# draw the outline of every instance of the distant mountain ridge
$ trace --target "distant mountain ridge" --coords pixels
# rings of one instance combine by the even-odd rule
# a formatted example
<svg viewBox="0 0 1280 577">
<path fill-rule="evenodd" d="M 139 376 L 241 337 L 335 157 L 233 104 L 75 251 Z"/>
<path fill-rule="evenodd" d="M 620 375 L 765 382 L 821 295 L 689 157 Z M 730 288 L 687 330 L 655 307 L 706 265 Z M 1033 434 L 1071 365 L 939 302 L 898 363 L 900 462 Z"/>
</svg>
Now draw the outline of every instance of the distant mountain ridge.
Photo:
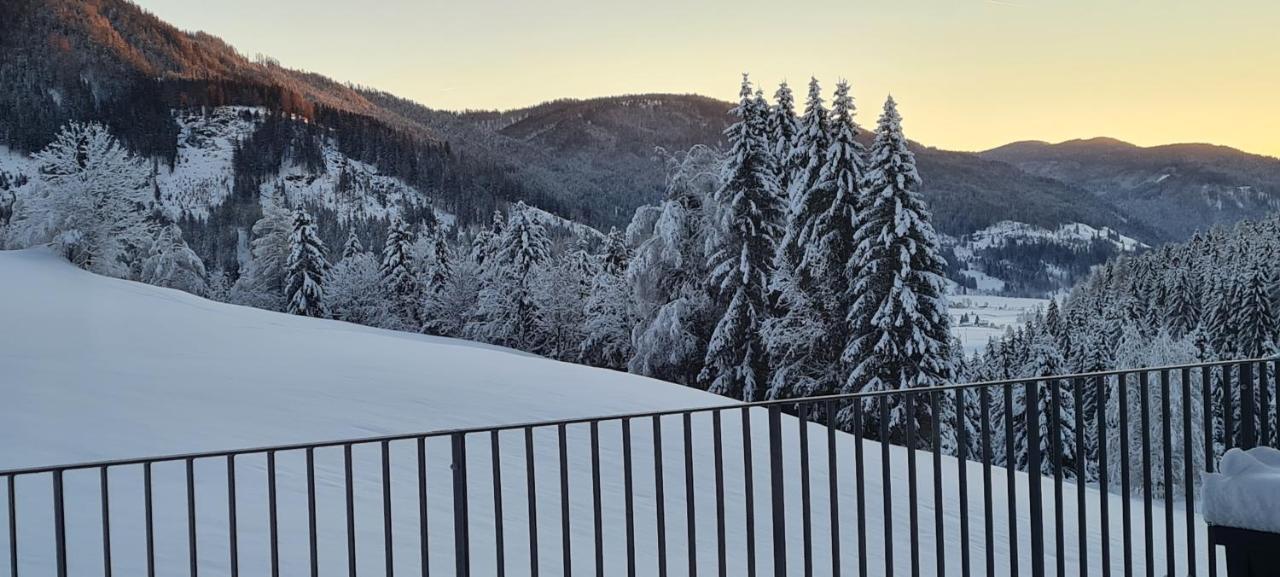
<svg viewBox="0 0 1280 577">
<path fill-rule="evenodd" d="M 160 190 L 197 221 L 183 227 L 203 227 L 206 214 L 221 240 L 199 239 L 230 264 L 234 245 L 259 215 L 259 196 L 277 191 L 323 208 L 334 223 L 345 223 L 344 214 L 420 218 L 435 211 L 464 228 L 482 222 L 511 202 L 524 201 L 556 217 L 600 230 L 627 225 L 636 209 L 663 198 L 668 165 L 665 154 L 700 145 L 723 148 L 731 103 L 692 94 L 641 94 L 588 99 L 563 99 L 507 111 L 442 111 L 374 89 L 351 86 L 314 73 L 289 69 L 268 58 L 248 59 L 213 34 L 181 31 L 126 0 L 8 0 L 0 8 L 0 146 L 20 156 L 43 147 L 63 124 L 72 120 L 105 122 L 131 150 L 154 161 Z M 980 153 L 947 151 L 912 142 L 937 230 L 956 239 L 1019 223 L 1049 232 L 1078 225 L 1112 232 L 1150 246 L 1184 238 L 1195 230 L 1280 210 L 1280 160 L 1210 145 L 1185 144 L 1143 148 L 1111 138 L 1058 143 L 1018 142 Z M 1074 275 L 1034 269 L 1050 262 L 1038 256 L 1052 250 L 1077 270 L 1107 255 L 1102 243 L 1084 251 L 1050 234 L 999 236 L 1008 246 L 986 246 L 965 263 L 1016 271 L 1020 280 L 1006 277 L 1028 294 L 1073 281 Z M 264 115 L 247 124 L 219 128 L 219 115 L 246 107 Z M 0 196 L 28 179 L 7 160 L 0 167 Z M 856 120 L 869 125 L 875 112 L 867 109 Z M 191 128 L 214 131 L 205 138 Z"/>
<path fill-rule="evenodd" d="M 1077 186 L 1113 204 L 1135 220 L 1156 229 L 1169 239 L 1183 240 L 1196 230 L 1204 230 L 1218 224 L 1229 224 L 1280 209 L 1280 159 L 1248 153 L 1224 146 L 1193 143 L 1142 147 L 1111 138 L 1094 138 L 1053 144 L 1035 141 L 1016 142 L 980 153 L 983 157 L 1011 164 L 1026 172 Z"/>
</svg>

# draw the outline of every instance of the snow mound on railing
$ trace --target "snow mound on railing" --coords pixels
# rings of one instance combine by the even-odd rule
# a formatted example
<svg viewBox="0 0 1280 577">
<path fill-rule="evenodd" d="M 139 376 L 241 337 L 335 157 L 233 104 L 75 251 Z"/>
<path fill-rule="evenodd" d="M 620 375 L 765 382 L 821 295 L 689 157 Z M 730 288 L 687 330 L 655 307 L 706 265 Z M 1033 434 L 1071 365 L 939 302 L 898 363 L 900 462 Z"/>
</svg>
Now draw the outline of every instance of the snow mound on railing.
<svg viewBox="0 0 1280 577">
<path fill-rule="evenodd" d="M 1280 533 L 1280 451 L 1269 447 L 1257 447 L 1246 451 L 1237 448 L 1229 450 L 1222 459 L 1219 473 L 1204 473 L 1203 514 L 1208 524 L 1275 533 Z"/>
</svg>

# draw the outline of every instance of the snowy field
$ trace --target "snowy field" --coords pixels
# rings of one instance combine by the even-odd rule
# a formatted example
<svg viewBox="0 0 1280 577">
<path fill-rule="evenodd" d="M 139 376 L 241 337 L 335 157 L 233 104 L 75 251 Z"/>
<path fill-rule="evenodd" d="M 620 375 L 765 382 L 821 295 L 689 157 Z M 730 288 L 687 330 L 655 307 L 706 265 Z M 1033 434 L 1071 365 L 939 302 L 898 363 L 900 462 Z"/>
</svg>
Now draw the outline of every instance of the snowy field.
<svg viewBox="0 0 1280 577">
<path fill-rule="evenodd" d="M 567 364 L 469 342 L 412 335 L 219 304 L 171 290 L 100 277 L 78 270 L 40 249 L 0 255 L 0 469 L 80 461 L 355 437 L 569 417 L 725 404 L 728 400 L 683 387 L 620 373 Z M 859 556 L 865 556 L 872 575 L 884 570 L 880 445 L 865 441 L 868 549 L 857 551 L 852 437 L 837 436 L 842 572 L 855 573 Z M 236 461 L 240 575 L 270 575 L 264 457 L 253 454 Z M 227 475 L 221 459 L 195 462 L 199 574 L 228 575 Z M 185 479 L 181 462 L 154 466 L 157 576 L 187 575 Z M 277 457 L 281 576 L 308 575 L 306 488 L 302 453 L 282 453 Z M 345 575 L 348 567 L 340 449 L 319 449 L 316 457 L 320 575 Z M 54 575 L 49 477 L 17 478 L 19 573 L 25 577 Z M 122 466 L 111 472 L 112 563 L 116 575 L 145 575 L 140 471 Z M 66 473 L 70 575 L 102 575 L 97 472 Z M 359 574 L 384 575 L 381 472 L 377 445 L 354 450 Z M 527 501 L 523 437 L 514 432 L 500 437 L 507 575 L 528 575 Z M 415 449 L 411 441 L 390 446 L 396 574 L 417 575 L 420 565 Z M 534 435 L 541 575 L 562 575 L 558 461 L 554 428 Z M 574 575 L 594 574 L 592 497 L 587 425 L 568 427 L 572 559 Z M 626 575 L 620 426 L 612 422 L 600 425 L 605 575 Z M 473 436 L 468 445 L 473 576 L 494 576 L 494 521 L 489 437 Z M 710 415 L 692 418 L 698 573 L 716 574 L 715 485 Z M 433 575 L 453 574 L 452 501 L 447 440 L 428 442 L 429 561 Z M 744 462 L 739 410 L 723 415 L 728 574 L 745 575 Z M 685 575 L 687 562 L 682 431 L 679 417 L 663 419 L 664 480 L 670 575 Z M 656 575 L 653 437 L 647 421 L 632 425 L 638 575 Z M 825 429 L 810 428 L 815 575 L 831 574 Z M 763 411 L 751 418 L 758 568 L 771 567 L 767 431 Z M 789 419 L 785 426 L 787 507 L 788 573 L 803 575 L 797 424 Z M 910 575 L 906 452 L 890 450 L 895 572 Z M 925 575 L 933 574 L 932 456 L 918 454 L 920 543 Z M 943 458 L 946 567 L 956 575 L 960 561 L 956 461 Z M 994 492 L 995 555 L 1000 572 L 1010 565 L 1004 471 L 996 469 Z M 975 574 L 983 574 L 981 469 L 969 466 L 970 513 Z M 1026 477 L 1017 475 L 1020 569 L 1030 568 Z M 1077 574 L 1075 488 L 1066 485 L 1067 573 Z M 1098 494 L 1089 488 L 1088 561 L 1095 574 L 1100 566 Z M 1110 495 L 1112 562 L 1120 573 L 1120 499 Z M 1046 546 L 1052 557 L 1053 495 L 1046 480 Z M 1134 573 L 1144 573 L 1141 532 L 1135 534 Z M 1162 509 L 1156 508 L 1157 548 L 1163 544 Z M 1134 507 L 1134 527 L 1142 528 L 1140 503 Z M 1155 551 L 1156 566 L 1163 567 L 1163 551 Z M 8 542 L 7 528 L 0 527 L 0 542 Z M 0 567 L 11 563 L 3 547 Z M 1179 534 L 1178 561 L 1185 559 Z M 1196 542 L 1206 543 L 1202 525 Z"/>
<path fill-rule="evenodd" d="M 1048 304 L 1048 299 L 1025 298 L 985 295 L 967 295 L 949 294 L 949 310 L 952 322 L 952 333 L 959 338 L 967 355 L 983 350 L 990 339 L 1003 335 L 1007 329 L 1020 326 L 1039 308 L 1042 312 Z"/>
</svg>

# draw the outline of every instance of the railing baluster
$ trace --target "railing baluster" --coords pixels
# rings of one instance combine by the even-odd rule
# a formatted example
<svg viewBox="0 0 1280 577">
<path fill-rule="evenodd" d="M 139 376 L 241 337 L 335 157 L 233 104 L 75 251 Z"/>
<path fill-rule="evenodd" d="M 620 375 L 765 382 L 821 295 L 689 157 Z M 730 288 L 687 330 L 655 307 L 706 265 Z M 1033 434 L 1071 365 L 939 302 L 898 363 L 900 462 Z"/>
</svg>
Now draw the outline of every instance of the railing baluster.
<svg viewBox="0 0 1280 577">
<path fill-rule="evenodd" d="M 144 505 L 147 572 L 147 577 L 155 577 L 154 519 L 153 504 L 152 463 L 148 461 L 144 465 Z"/>
<path fill-rule="evenodd" d="M 1101 556 L 1103 577 L 1111 577 L 1110 528 L 1109 503 L 1110 490 L 1107 438 L 1107 412 L 1109 381 L 1106 376 L 1097 377 L 1095 398 L 1096 402 L 1096 421 L 1095 428 L 1098 447 L 1099 473 L 1099 493 L 1101 533 Z"/>
<path fill-rule="evenodd" d="M 1280 449 L 1280 359 L 1272 361 L 1272 373 L 1274 377 L 1272 380 L 1276 389 L 1276 393 L 1273 397 L 1272 407 L 1274 424 L 1272 428 L 1273 432 L 1273 446 Z"/>
<path fill-rule="evenodd" d="M 1152 489 L 1153 485 L 1151 456 L 1150 421 L 1149 395 L 1150 391 L 1149 373 L 1145 369 L 1139 373 L 1140 402 L 1140 433 L 1142 445 L 1143 502 L 1144 538 L 1146 571 L 1147 577 L 1155 577 L 1153 506 Z"/>
<path fill-rule="evenodd" d="M 1040 383 L 1033 381 L 1026 385 L 1025 404 L 1028 458 L 1027 474 L 1028 478 L 1028 495 L 1030 510 L 1030 525 L 1032 572 L 1035 577 L 1043 577 L 1045 556 L 1044 543 L 1043 499 L 1041 485 L 1042 476 L 1039 401 Z"/>
<path fill-rule="evenodd" d="M 1234 431 L 1235 427 L 1234 418 L 1234 399 L 1233 388 L 1231 383 L 1232 371 L 1232 365 L 1222 365 L 1221 370 L 1222 407 L 1223 413 L 1222 419 L 1223 423 L 1223 453 L 1234 447 Z"/>
<path fill-rule="evenodd" d="M 721 411 L 712 411 L 712 421 L 713 461 L 716 496 L 717 557 L 718 576 L 727 577 L 727 553 L 725 523 L 725 505 L 722 432 Z"/>
<path fill-rule="evenodd" d="M 1210 366 L 1201 367 L 1202 409 L 1205 460 L 1204 458 L 1204 471 L 1211 474 L 1214 470 L 1215 456 L 1214 439 L 1214 426 L 1215 422 L 1212 398 L 1213 372 Z M 1216 548 L 1211 541 L 1207 544 L 1207 560 L 1210 577 L 1216 576 L 1217 568 Z"/>
<path fill-rule="evenodd" d="M 390 470 L 390 458 L 389 441 L 384 441 L 380 444 L 381 456 L 381 469 L 383 513 L 385 572 L 388 577 L 392 577 L 394 573 L 394 552 L 392 506 Z"/>
<path fill-rule="evenodd" d="M 934 538 L 935 544 L 935 568 L 937 577 L 945 577 L 945 540 L 943 519 L 941 430 L 945 422 L 940 412 L 937 392 L 933 392 L 929 394 L 930 406 L 930 423 L 932 431 L 933 483 L 934 496 L 933 505 L 935 516 Z"/>
<path fill-rule="evenodd" d="M 994 535 L 992 471 L 993 449 L 991 436 L 990 409 L 990 392 L 988 386 L 984 386 L 979 389 L 980 417 L 980 429 L 982 445 L 984 522 L 984 532 L 986 575 L 995 575 L 995 540 Z M 1009 508 L 1013 509 L 1012 499 L 1009 504 Z"/>
<path fill-rule="evenodd" d="M 743 472 L 745 500 L 745 516 L 747 577 L 756 577 L 755 512 L 754 507 L 754 474 L 752 448 L 753 444 L 753 437 L 751 431 L 751 407 L 743 407 L 741 411 L 744 467 Z"/>
<path fill-rule="evenodd" d="M 958 495 L 960 512 L 960 534 L 961 570 L 962 577 L 969 577 L 971 560 L 970 547 L 969 516 L 969 503 L 967 469 L 967 463 L 970 456 L 969 446 L 967 412 L 965 399 L 968 394 L 968 390 L 955 390 L 955 418 L 954 425 L 957 430 Z M 940 510 L 942 501 L 938 497 L 934 507 Z M 939 563 L 943 563 L 940 556 Z"/>
<path fill-rule="evenodd" d="M 1119 400 L 1118 406 L 1119 416 L 1119 433 L 1121 466 L 1122 524 L 1123 573 L 1127 577 L 1133 575 L 1132 566 L 1132 522 L 1130 488 L 1130 448 L 1129 444 L 1130 434 L 1128 419 L 1129 412 L 1128 405 L 1128 386 L 1126 373 L 1121 373 L 1117 376 Z"/>
<path fill-rule="evenodd" d="M 914 393 L 909 392 L 904 395 L 906 404 L 906 420 L 905 445 L 907 460 L 909 530 L 913 537 L 909 541 L 911 576 L 920 575 L 919 538 L 918 503 L 919 499 L 917 481 L 917 445 L 916 441 L 917 427 L 915 412 L 916 398 Z"/>
<path fill-rule="evenodd" d="M 452 467 L 455 559 L 456 573 L 459 577 L 470 577 L 469 506 L 469 497 L 466 444 L 465 433 L 455 433 L 451 435 L 452 457 Z"/>
<path fill-rule="evenodd" d="M 851 401 L 853 437 L 854 448 L 856 513 L 858 573 L 859 577 L 867 577 L 867 546 L 865 520 L 866 514 L 864 480 L 863 425 L 862 416 L 864 407 L 862 399 L 858 398 Z"/>
<path fill-rule="evenodd" d="M 67 577 L 67 558 L 64 487 L 63 470 L 59 469 L 52 473 L 53 492 L 56 569 L 58 577 Z"/>
<path fill-rule="evenodd" d="M 501 452 L 499 431 L 495 430 L 490 433 L 491 447 L 491 459 L 493 487 L 496 569 L 497 577 L 505 577 L 505 558 L 504 525 L 501 462 Z"/>
<path fill-rule="evenodd" d="M 524 432 L 524 438 L 528 511 L 528 520 L 530 563 L 530 577 L 538 577 L 539 573 L 538 548 L 537 499 L 534 448 L 534 432 L 533 427 L 525 427 Z"/>
<path fill-rule="evenodd" d="M 311 577 L 318 577 L 319 572 L 318 551 L 317 518 L 314 448 L 307 448 L 305 453 L 306 463 L 307 496 L 308 512 L 308 541 L 309 563 Z"/>
<path fill-rule="evenodd" d="M 682 414 L 683 424 L 683 447 L 685 482 L 687 554 L 688 570 L 689 577 L 697 576 L 695 493 L 695 486 L 693 462 L 692 427 L 692 419 L 690 411 Z"/>
<path fill-rule="evenodd" d="M 1194 465 L 1194 455 L 1192 445 L 1191 396 L 1191 373 L 1189 368 L 1183 368 L 1180 375 L 1181 383 L 1181 408 L 1183 439 L 1183 488 L 1185 500 L 1187 557 L 1187 572 L 1193 576 L 1197 570 L 1196 560 L 1195 515 L 1194 510 L 1195 492 Z"/>
<path fill-rule="evenodd" d="M 840 549 L 838 460 L 836 440 L 837 416 L 837 404 L 833 401 L 829 400 L 824 403 L 824 408 L 826 416 L 827 436 L 828 478 L 829 509 L 832 569 L 832 575 L 839 576 L 841 572 L 840 568 L 841 554 Z"/>
<path fill-rule="evenodd" d="M 104 466 L 99 468 L 100 477 L 99 481 L 100 485 L 102 520 L 102 535 L 103 557 L 104 577 L 111 577 L 112 573 L 110 521 L 110 509 L 108 467 Z"/>
<path fill-rule="evenodd" d="M 417 442 L 417 470 L 420 546 L 420 565 L 421 577 L 428 577 L 430 570 L 428 508 L 429 510 L 427 481 L 426 437 L 418 437 Z M 535 565 L 532 575 L 536 577 L 537 573 Z M 530 550 L 536 555 L 536 547 Z M 534 519 L 535 515 L 530 514 L 530 519 Z"/>
<path fill-rule="evenodd" d="M 1247 450 L 1255 447 L 1257 443 L 1255 414 L 1256 415 L 1254 382 L 1252 372 L 1253 365 L 1249 361 L 1239 364 L 1240 400 L 1241 413 L 1240 422 L 1241 431 L 1240 438 L 1240 447 Z"/>
<path fill-rule="evenodd" d="M 635 577 L 636 573 L 635 538 L 634 499 L 631 429 L 631 421 L 628 417 L 621 420 L 624 476 L 624 499 L 627 577 Z"/>
<path fill-rule="evenodd" d="M 269 532 L 270 554 L 271 577 L 279 577 L 279 544 L 277 515 L 278 515 L 275 458 L 275 451 L 267 451 L 267 458 Z"/>
<path fill-rule="evenodd" d="M 807 405 L 796 403 L 796 420 L 798 425 L 800 474 L 803 559 L 803 574 L 807 577 L 812 576 L 812 558 L 813 560 L 811 513 L 810 502 L 811 496 L 808 432 Z"/>
<path fill-rule="evenodd" d="M 1074 478 L 1077 491 L 1077 520 L 1079 569 L 1081 577 L 1088 577 L 1088 562 L 1087 545 L 1088 545 L 1086 488 L 1088 476 L 1087 469 L 1087 450 L 1085 440 L 1086 418 L 1087 414 L 1083 400 L 1083 392 L 1084 382 L 1079 378 L 1070 380 L 1074 407 L 1074 428 L 1075 474 Z"/>
<path fill-rule="evenodd" d="M 1160 374 L 1161 400 L 1161 426 L 1163 457 L 1163 484 L 1164 492 L 1163 496 L 1165 519 L 1165 545 L 1166 575 L 1176 575 L 1176 558 L 1174 544 L 1174 501 L 1172 477 L 1173 464 L 1172 457 L 1172 432 L 1171 391 L 1170 374 L 1168 370 L 1162 370 Z"/>
<path fill-rule="evenodd" d="M 1268 446 L 1271 444 L 1270 437 L 1271 428 L 1270 423 L 1270 417 L 1269 378 L 1266 361 L 1260 361 L 1257 368 L 1258 384 L 1257 392 L 1259 401 L 1259 410 L 1258 414 L 1259 424 L 1259 445 Z"/>
<path fill-rule="evenodd" d="M 599 426 L 598 421 L 592 420 L 589 425 L 590 454 L 591 462 L 594 544 L 594 559 L 597 577 L 604 577 L 603 517 L 602 494 L 600 474 Z"/>
<path fill-rule="evenodd" d="M 197 523 L 195 499 L 194 460 L 188 457 L 185 461 L 186 471 L 186 487 L 188 530 L 188 542 L 189 570 L 191 577 L 198 577 L 197 530 Z"/>
<path fill-rule="evenodd" d="M 783 450 L 781 427 L 781 407 L 775 404 L 768 407 L 768 417 L 770 456 L 772 523 L 771 527 L 773 544 L 774 575 L 787 575 L 786 557 L 785 497 L 783 462 L 782 456 Z"/>
<path fill-rule="evenodd" d="M 571 530 L 569 491 L 569 481 L 566 425 L 562 423 L 557 427 L 559 458 L 561 513 L 562 561 L 562 574 L 566 577 L 571 577 L 572 571 Z"/>
<path fill-rule="evenodd" d="M 18 548 L 17 525 L 17 513 L 15 479 L 13 475 L 6 476 L 7 496 L 8 522 L 8 531 L 10 570 L 10 577 L 19 577 Z"/>
<path fill-rule="evenodd" d="M 353 462 L 352 455 L 352 445 L 348 443 L 343 446 L 344 481 L 346 512 L 346 527 L 348 567 L 349 577 L 357 577 L 357 557 L 355 523 Z"/>
<path fill-rule="evenodd" d="M 661 422 L 661 416 L 652 416 L 655 490 L 656 541 L 658 573 L 659 577 L 667 577 L 667 552 L 665 502 L 664 489 L 665 483 L 662 445 Z"/>
<path fill-rule="evenodd" d="M 1062 468 L 1065 462 L 1063 447 L 1064 442 L 1061 429 L 1063 419 L 1062 414 L 1062 400 L 1061 381 L 1057 379 L 1050 379 L 1045 382 L 1050 399 L 1051 416 L 1050 423 L 1050 433 L 1051 437 L 1054 497 L 1055 564 L 1057 577 L 1065 577 L 1065 552 L 1063 486 L 1063 475 Z"/>
<path fill-rule="evenodd" d="M 1010 575 L 1020 575 L 1019 568 L 1019 554 L 1018 539 L 1016 475 L 1017 467 L 1014 433 L 1015 424 L 1013 406 L 1013 395 L 1014 385 L 1005 383 L 1003 393 L 1004 409 L 1006 489 L 1009 501 L 1007 510 L 1008 524 Z"/>
<path fill-rule="evenodd" d="M 226 458 L 228 505 L 229 570 L 232 577 L 237 577 L 239 572 L 237 514 L 235 454 L 229 454 Z"/>
<path fill-rule="evenodd" d="M 879 440 L 881 451 L 881 461 L 884 534 L 884 551 L 885 575 L 890 576 L 894 575 L 893 550 L 894 540 L 892 526 L 893 514 L 891 469 L 890 469 L 889 408 L 889 396 L 879 396 Z"/>
</svg>

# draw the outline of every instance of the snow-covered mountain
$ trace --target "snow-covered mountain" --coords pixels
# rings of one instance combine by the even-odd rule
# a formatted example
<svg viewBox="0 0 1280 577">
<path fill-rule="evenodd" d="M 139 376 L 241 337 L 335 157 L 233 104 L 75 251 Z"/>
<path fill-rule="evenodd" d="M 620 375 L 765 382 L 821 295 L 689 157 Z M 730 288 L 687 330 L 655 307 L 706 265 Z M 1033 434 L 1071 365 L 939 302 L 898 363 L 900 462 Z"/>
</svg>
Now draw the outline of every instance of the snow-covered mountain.
<svg viewBox="0 0 1280 577">
<path fill-rule="evenodd" d="M 951 258 L 949 275 L 956 286 L 953 292 L 997 295 L 1042 296 L 1070 288 L 1095 266 L 1116 255 L 1141 251 L 1150 248 L 1145 243 L 1106 227 L 1097 228 L 1083 223 L 1067 223 L 1051 229 L 1020 222 L 1004 221 L 974 232 L 957 237 L 943 235 L 942 241 Z"/>
<path fill-rule="evenodd" d="M 0 469 L 179 452 L 210 450 L 653 410 L 722 405 L 730 401 L 701 391 L 627 374 L 568 364 L 472 342 L 401 333 L 216 303 L 181 292 L 92 275 L 43 250 L 0 252 L 0 367 Z M 842 565 L 853 568 L 861 555 L 871 567 L 884 567 L 880 459 L 866 460 L 868 549 L 859 552 L 851 515 L 856 505 L 852 437 L 837 433 L 840 504 Z M 69 573 L 76 576 L 102 574 L 99 474 L 89 469 L 65 475 Z M 265 462 L 260 453 L 236 459 L 240 574 L 266 574 L 269 564 Z M 200 574 L 226 575 L 228 554 L 225 460 L 211 459 L 194 462 Z M 300 453 L 281 452 L 276 459 L 281 575 L 298 575 L 308 570 L 305 462 Z M 362 575 L 384 574 L 381 469 L 377 444 L 354 449 L 357 566 Z M 187 569 L 185 475 L 181 461 L 154 466 L 157 575 L 181 574 Z M 116 575 L 146 572 L 140 470 L 121 466 L 110 472 L 112 562 Z M 326 577 L 347 572 L 341 449 L 316 450 L 319 572 Z M 48 477 L 24 476 L 16 479 L 20 575 L 50 575 L 54 558 Z M 419 565 L 416 445 L 412 441 L 390 445 L 396 574 L 415 574 Z M 507 575 L 528 575 L 524 440 L 518 431 L 501 436 Z M 606 575 L 625 573 L 622 448 L 616 420 L 599 426 Z M 541 574 L 561 575 L 557 438 L 553 429 L 534 434 Z M 588 426 L 568 427 L 574 573 L 593 574 L 593 521 Z M 693 416 L 694 487 L 699 571 L 715 574 L 716 493 L 710 416 Z M 494 574 L 493 510 L 488 435 L 479 435 L 468 444 L 473 575 Z M 448 438 L 427 443 L 431 573 L 446 574 L 454 568 Z M 653 434 L 646 420 L 632 423 L 638 574 L 656 575 Z M 664 418 L 663 456 L 669 567 L 683 569 L 687 562 L 681 418 Z M 737 410 L 723 414 L 727 545 L 737 551 L 745 548 L 743 439 Z M 927 556 L 934 550 L 932 523 L 919 535 L 909 534 L 907 492 L 893 489 L 895 571 L 910 573 L 906 544 L 916 539 Z M 816 535 L 829 535 L 826 443 L 810 443 L 812 528 Z M 1004 484 L 994 485 L 995 556 L 999 567 L 1009 566 Z M 758 564 L 770 567 L 770 509 L 756 506 Z M 981 467 L 970 466 L 971 526 L 983 526 Z M 784 417 L 785 468 L 798 471 L 798 426 Z M 801 527 L 800 484 L 787 475 L 787 527 Z M 958 517 L 945 517 L 947 566 L 960 563 Z M 757 505 L 769 500 L 769 468 L 758 461 L 750 468 Z M 764 413 L 756 409 L 750 443 L 756 456 L 769 455 Z M 901 489 L 907 483 L 906 453 L 893 446 L 889 482 Z M 1089 507 L 1110 498 L 1114 539 L 1120 535 L 1120 498 L 1087 489 Z M 1046 526 L 1076 520 L 1075 499 L 1066 500 L 1063 520 L 1052 519 L 1053 502 L 1045 502 Z M 922 491 L 915 505 L 922 519 L 934 519 L 932 492 Z M 829 540 L 814 539 L 815 567 L 829 567 Z M 1017 473 L 1020 527 L 1027 525 L 1025 474 Z M 944 456 L 942 473 L 953 488 L 957 462 Z M 803 551 L 802 531 L 788 532 L 788 551 Z M 729 554 L 730 574 L 744 574 L 745 557 Z M 803 554 L 788 556 L 790 574 L 803 574 Z M 921 479 L 931 478 L 931 457 L 918 456 Z M 1029 533 L 1021 531 L 1019 549 L 1027 563 Z M 958 511 L 954 490 L 946 491 L 946 511 Z M 1102 537 L 1097 524 L 1083 529 L 1093 544 Z M 879 444 L 865 441 L 865 455 L 879 455 Z M 1156 540 L 1155 561 L 1163 565 L 1163 540 Z M 984 558 L 983 544 L 974 539 L 973 559 Z M 809 437 L 822 439 L 827 431 L 813 424 Z M 1096 547 L 1089 551 L 1094 568 L 1101 562 Z"/>
</svg>

